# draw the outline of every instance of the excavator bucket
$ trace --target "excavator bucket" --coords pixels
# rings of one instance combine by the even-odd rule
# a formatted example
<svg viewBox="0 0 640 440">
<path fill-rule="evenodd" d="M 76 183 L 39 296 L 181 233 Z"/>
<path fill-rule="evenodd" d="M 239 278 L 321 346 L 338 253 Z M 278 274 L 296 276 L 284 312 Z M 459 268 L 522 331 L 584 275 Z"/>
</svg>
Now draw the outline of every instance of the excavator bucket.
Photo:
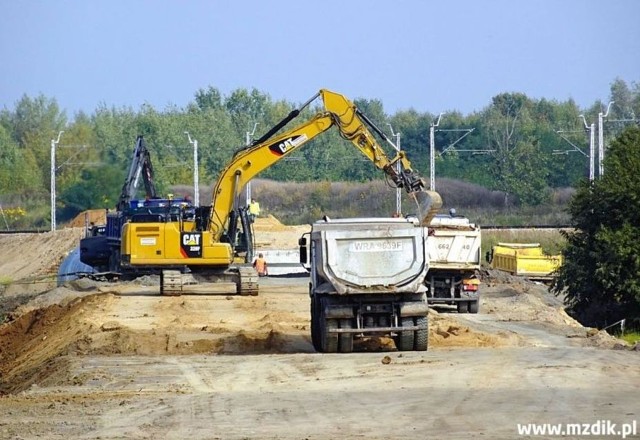
<svg viewBox="0 0 640 440">
<path fill-rule="evenodd" d="M 418 215 L 422 225 L 425 226 L 429 224 L 442 206 L 442 199 L 438 192 L 422 190 L 413 192 L 410 194 L 416 202 Z"/>
</svg>

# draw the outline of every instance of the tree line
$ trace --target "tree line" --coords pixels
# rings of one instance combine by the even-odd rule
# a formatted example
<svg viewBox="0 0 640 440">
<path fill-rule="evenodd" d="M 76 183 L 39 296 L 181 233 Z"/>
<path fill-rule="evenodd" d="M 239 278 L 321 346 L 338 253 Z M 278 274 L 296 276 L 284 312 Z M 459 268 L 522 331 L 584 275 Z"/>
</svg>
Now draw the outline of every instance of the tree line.
<svg viewBox="0 0 640 440">
<path fill-rule="evenodd" d="M 0 205 L 5 213 L 4 220 L 13 226 L 46 227 L 49 223 L 51 146 L 60 131 L 65 131 L 56 145 L 56 185 L 57 215 L 62 222 L 87 208 L 114 208 L 130 163 L 136 136 L 143 135 L 151 152 L 158 189 L 166 192 L 175 184 L 190 184 L 193 173 L 193 151 L 185 132 L 198 141 L 200 181 L 212 184 L 235 152 L 246 145 L 255 126 L 255 138 L 266 132 L 300 104 L 275 99 L 256 89 L 238 89 L 225 96 L 216 88 L 211 86 L 195 92 L 193 101 L 183 108 L 172 106 L 159 110 L 146 104 L 137 109 L 100 106 L 92 113 L 78 112 L 71 121 L 53 97 L 24 95 L 14 106 L 0 111 Z M 503 193 L 505 205 L 535 206 L 546 203 L 554 189 L 576 186 L 589 175 L 589 138 L 580 115 L 593 122 L 608 104 L 599 100 L 583 110 L 572 100 L 561 102 L 544 99 L 533 99 L 521 93 L 508 92 L 496 95 L 484 109 L 467 115 L 453 110 L 440 116 L 410 109 L 387 114 L 380 99 L 351 98 L 362 112 L 393 140 L 393 133 L 400 133 L 401 146 L 417 171 L 425 177 L 429 176 L 430 129 L 434 126 L 435 170 L 437 178 L 458 179 Z M 263 172 L 260 177 L 277 181 L 296 182 L 325 181 L 364 182 L 383 179 L 382 174 L 334 130 L 330 130 L 284 160 Z M 615 101 L 605 122 L 605 141 L 609 142 L 640 114 L 640 84 L 616 79 L 611 83 L 610 100 Z M 291 128 L 322 109 L 318 102 L 286 127 Z M 381 141 L 391 157 L 394 149 Z"/>
</svg>

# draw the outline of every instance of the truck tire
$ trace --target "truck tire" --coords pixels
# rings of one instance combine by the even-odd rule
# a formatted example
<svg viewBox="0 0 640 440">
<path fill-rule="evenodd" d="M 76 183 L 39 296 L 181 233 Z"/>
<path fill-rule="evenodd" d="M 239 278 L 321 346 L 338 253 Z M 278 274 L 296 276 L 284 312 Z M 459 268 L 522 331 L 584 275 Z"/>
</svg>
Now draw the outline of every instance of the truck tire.
<svg viewBox="0 0 640 440">
<path fill-rule="evenodd" d="M 461 314 L 464 313 L 468 313 L 469 309 L 469 303 L 466 301 L 458 301 L 457 304 L 457 312 Z"/>
<path fill-rule="evenodd" d="M 338 328 L 338 319 L 323 319 L 322 326 L 322 352 L 327 353 L 336 353 L 338 350 L 338 333 L 331 333 L 327 330 Z"/>
<path fill-rule="evenodd" d="M 353 333 L 339 333 L 339 351 L 342 353 L 351 353 L 353 350 Z M 349 329 L 353 328 L 351 319 L 340 319 L 339 323 L 341 329 Z"/>
<path fill-rule="evenodd" d="M 469 302 L 469 306 L 468 309 L 469 313 L 475 314 L 479 313 L 480 305 L 480 301 L 478 298 L 477 300 Z"/>
<path fill-rule="evenodd" d="M 419 351 L 427 351 L 428 347 L 428 328 L 422 330 L 416 330 L 414 337 L 414 350 Z M 415 325 L 420 326 L 428 326 L 428 316 L 422 317 L 415 317 Z"/>
<path fill-rule="evenodd" d="M 414 333 L 413 329 L 408 331 L 401 331 L 396 340 L 397 349 L 400 351 L 412 351 L 414 346 Z M 401 327 L 409 327 L 414 325 L 413 317 L 402 317 L 401 320 Z"/>
</svg>

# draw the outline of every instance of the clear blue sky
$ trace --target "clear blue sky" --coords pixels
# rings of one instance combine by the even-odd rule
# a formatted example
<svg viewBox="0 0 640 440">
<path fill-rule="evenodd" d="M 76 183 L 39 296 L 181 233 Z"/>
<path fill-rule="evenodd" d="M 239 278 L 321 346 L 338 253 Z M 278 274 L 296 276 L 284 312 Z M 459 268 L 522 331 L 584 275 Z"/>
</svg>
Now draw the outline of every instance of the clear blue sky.
<svg viewBox="0 0 640 440">
<path fill-rule="evenodd" d="M 562 101 L 573 98 L 582 109 L 609 97 L 610 84 L 618 76 L 629 84 L 640 81 L 640 1 L 636 0 L 326 0 L 322 1 L 288 0 L 177 1 L 95 0 L 26 1 L 0 0 L 0 108 L 12 109 L 22 95 L 54 97 L 71 118 L 78 109 L 91 113 L 101 104 L 138 108 L 146 102 L 161 110 L 172 104 L 182 107 L 191 102 L 197 89 L 215 86 L 225 95 L 238 88 L 256 88 L 272 97 L 300 104 L 321 88 L 328 88 L 352 98 L 381 99 L 388 114 L 408 108 L 435 113 L 456 109 L 466 114 L 486 107 L 493 96 L 502 92 L 523 92 L 530 97 Z"/>
</svg>

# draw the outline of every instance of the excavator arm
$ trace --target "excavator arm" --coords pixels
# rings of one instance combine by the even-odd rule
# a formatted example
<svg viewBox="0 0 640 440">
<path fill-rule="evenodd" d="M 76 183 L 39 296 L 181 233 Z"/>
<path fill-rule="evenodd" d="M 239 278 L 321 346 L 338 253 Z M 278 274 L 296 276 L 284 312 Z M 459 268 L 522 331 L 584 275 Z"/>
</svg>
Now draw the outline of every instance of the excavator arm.
<svg viewBox="0 0 640 440">
<path fill-rule="evenodd" d="M 260 138 L 247 147 L 238 151 L 220 175 L 214 187 L 212 213 L 210 221 L 211 238 L 213 242 L 218 242 L 225 230 L 227 222 L 243 187 L 259 173 L 300 148 L 315 137 L 334 126 L 338 129 L 342 137 L 348 140 L 389 177 L 396 187 L 404 188 L 416 202 L 419 216 L 424 224 L 428 224 L 442 204 L 439 194 L 424 189 L 424 181 L 412 170 L 411 165 L 404 152 L 400 150 L 394 158 L 389 158 L 374 137 L 368 126 L 389 143 L 391 142 L 354 104 L 341 94 L 322 89 L 299 109 L 292 111 L 289 115 Z M 323 98 L 324 110 L 300 125 L 281 134 L 277 134 L 282 128 L 299 115 L 301 111 L 319 97 Z M 401 171 L 397 172 L 396 163 L 401 163 Z"/>
<path fill-rule="evenodd" d="M 145 142 L 143 136 L 138 136 L 136 140 L 132 161 L 130 165 L 129 171 L 122 188 L 120 197 L 116 206 L 117 211 L 122 211 L 126 210 L 130 201 L 134 199 L 136 190 L 141 176 L 145 187 L 145 194 L 148 199 L 157 197 L 155 186 L 153 180 L 153 170 L 150 155 Z"/>
</svg>

